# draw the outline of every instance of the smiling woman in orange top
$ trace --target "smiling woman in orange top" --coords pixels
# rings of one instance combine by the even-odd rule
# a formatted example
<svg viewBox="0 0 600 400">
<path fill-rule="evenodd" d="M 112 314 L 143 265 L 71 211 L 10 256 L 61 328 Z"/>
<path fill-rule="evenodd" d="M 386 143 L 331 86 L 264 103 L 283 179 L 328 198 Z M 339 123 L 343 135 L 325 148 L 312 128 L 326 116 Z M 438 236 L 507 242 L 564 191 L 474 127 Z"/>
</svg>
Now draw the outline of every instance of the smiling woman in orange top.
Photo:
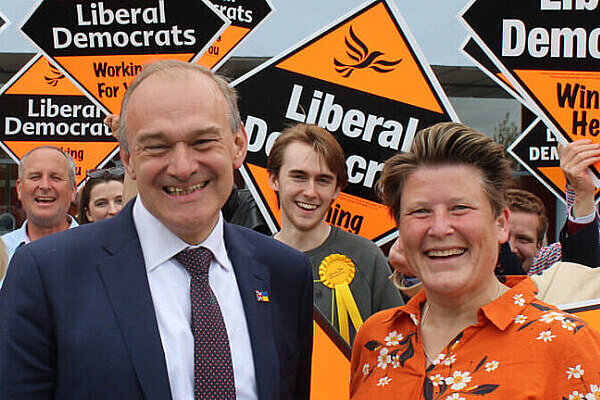
<svg viewBox="0 0 600 400">
<path fill-rule="evenodd" d="M 410 152 L 396 155 L 385 163 L 380 182 L 381 195 L 398 224 L 402 253 L 406 263 L 423 283 L 424 289 L 405 306 L 380 312 L 365 322 L 355 338 L 351 366 L 351 399 L 439 399 L 443 400 L 496 399 L 577 399 L 600 398 L 600 335 L 582 321 L 536 299 L 535 286 L 528 277 L 510 277 L 503 283 L 494 274 L 500 244 L 507 241 L 509 212 L 504 202 L 504 193 L 511 171 L 501 146 L 485 135 L 458 123 L 442 123 L 423 130 L 416 135 Z"/>
</svg>

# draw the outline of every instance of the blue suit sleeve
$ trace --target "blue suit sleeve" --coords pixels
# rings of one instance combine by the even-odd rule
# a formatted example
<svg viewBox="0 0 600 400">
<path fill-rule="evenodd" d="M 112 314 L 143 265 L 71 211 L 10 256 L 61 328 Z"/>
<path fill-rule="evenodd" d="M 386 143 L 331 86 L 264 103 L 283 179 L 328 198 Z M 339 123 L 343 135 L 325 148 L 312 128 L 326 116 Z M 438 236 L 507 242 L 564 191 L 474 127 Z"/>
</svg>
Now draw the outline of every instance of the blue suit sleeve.
<svg viewBox="0 0 600 400">
<path fill-rule="evenodd" d="M 300 356 L 299 362 L 297 370 L 296 387 L 294 399 L 303 400 L 308 400 L 310 396 L 311 365 L 312 359 L 313 333 L 313 285 L 312 268 L 307 257 L 305 263 L 306 276 L 303 293 L 300 316 L 301 320 L 300 325 L 300 342 L 302 347 L 299 352 Z"/>
<path fill-rule="evenodd" d="M 31 253 L 24 248 L 14 254 L 0 294 L 0 399 L 53 399 L 56 374 L 56 348 L 53 325 L 51 317 L 51 306 L 47 298 L 43 280 L 36 261 Z"/>
</svg>

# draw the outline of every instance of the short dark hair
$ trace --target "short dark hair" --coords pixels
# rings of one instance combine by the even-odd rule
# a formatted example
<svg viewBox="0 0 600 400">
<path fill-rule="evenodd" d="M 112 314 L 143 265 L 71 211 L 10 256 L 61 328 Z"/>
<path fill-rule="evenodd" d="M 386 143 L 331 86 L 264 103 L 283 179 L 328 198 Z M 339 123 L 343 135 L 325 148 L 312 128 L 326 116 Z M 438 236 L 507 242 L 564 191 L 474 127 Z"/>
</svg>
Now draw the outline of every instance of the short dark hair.
<svg viewBox="0 0 600 400">
<path fill-rule="evenodd" d="M 313 124 L 304 124 L 300 123 L 291 126 L 285 129 L 275 141 L 269 153 L 267 165 L 267 169 L 270 175 L 278 176 L 282 166 L 285 150 L 291 143 L 302 143 L 312 147 L 315 152 L 321 156 L 331 171 L 335 174 L 337 186 L 343 189 L 347 183 L 347 167 L 345 161 L 345 155 L 339 143 L 332 134 L 320 126 Z"/>
<path fill-rule="evenodd" d="M 489 137 L 467 126 L 453 122 L 446 122 L 433 125 L 418 132 L 415 137 L 409 152 L 395 155 L 385 162 L 377 187 L 382 200 L 386 204 L 397 223 L 399 222 L 402 190 L 406 181 L 415 170 L 422 166 L 451 165 L 470 165 L 481 171 L 483 178 L 483 188 L 490 202 L 495 216 L 499 216 L 505 206 L 504 193 L 511 176 L 510 162 L 505 158 L 503 146 L 497 143 Z"/>
<path fill-rule="evenodd" d="M 537 244 L 540 245 L 545 238 L 549 223 L 546 214 L 545 206 L 540 198 L 532 193 L 521 189 L 508 189 L 505 194 L 506 201 L 508 206 L 511 211 L 518 211 L 527 213 L 536 214 L 538 217 L 539 222 L 537 232 Z"/>
</svg>

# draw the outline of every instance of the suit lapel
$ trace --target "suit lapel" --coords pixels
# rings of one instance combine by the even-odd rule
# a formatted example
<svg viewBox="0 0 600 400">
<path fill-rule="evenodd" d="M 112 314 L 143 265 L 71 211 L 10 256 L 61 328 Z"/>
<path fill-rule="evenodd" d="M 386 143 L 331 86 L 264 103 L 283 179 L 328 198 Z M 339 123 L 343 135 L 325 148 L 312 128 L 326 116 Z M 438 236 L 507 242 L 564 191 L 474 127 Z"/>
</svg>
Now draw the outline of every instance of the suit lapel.
<svg viewBox="0 0 600 400">
<path fill-rule="evenodd" d="M 233 227 L 226 223 L 224 227 L 225 244 L 234 269 L 243 304 L 251 342 L 254 361 L 258 395 L 260 399 L 278 398 L 279 393 L 272 390 L 278 386 L 271 383 L 279 381 L 279 372 L 277 351 L 274 345 L 272 314 L 272 309 L 275 305 L 270 302 L 257 301 L 256 290 L 270 292 L 270 276 L 268 267 L 256 261 L 256 248 L 248 239 Z"/>
<path fill-rule="evenodd" d="M 103 261 L 97 268 L 102 278 L 105 288 L 114 311 L 142 389 L 147 399 L 171 399 L 171 393 L 165 359 L 146 273 L 142 252 L 133 221 L 132 212 L 132 201 L 115 218 L 113 234 L 108 237 L 103 246 L 112 256 Z"/>
</svg>

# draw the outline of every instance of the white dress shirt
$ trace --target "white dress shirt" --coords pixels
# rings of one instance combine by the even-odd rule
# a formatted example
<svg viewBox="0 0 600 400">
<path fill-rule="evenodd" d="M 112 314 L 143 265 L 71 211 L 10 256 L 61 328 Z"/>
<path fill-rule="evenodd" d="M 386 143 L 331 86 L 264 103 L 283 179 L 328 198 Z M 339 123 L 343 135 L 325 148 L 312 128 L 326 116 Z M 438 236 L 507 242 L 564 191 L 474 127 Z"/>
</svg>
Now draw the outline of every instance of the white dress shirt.
<svg viewBox="0 0 600 400">
<path fill-rule="evenodd" d="M 232 358 L 237 399 L 257 399 L 255 370 L 251 344 L 241 297 L 233 268 L 226 251 L 223 235 L 223 218 L 221 214 L 216 226 L 204 242 L 197 246 L 191 246 L 170 231 L 146 209 L 138 196 L 133 207 L 133 218 L 140 241 L 148 276 L 149 284 L 166 361 L 172 395 L 174 400 L 194 400 L 194 338 L 191 330 L 190 275 L 173 257 L 186 248 L 201 246 L 210 249 L 214 256 L 209 269 L 209 284 L 219 303 L 228 335 Z"/>
</svg>

